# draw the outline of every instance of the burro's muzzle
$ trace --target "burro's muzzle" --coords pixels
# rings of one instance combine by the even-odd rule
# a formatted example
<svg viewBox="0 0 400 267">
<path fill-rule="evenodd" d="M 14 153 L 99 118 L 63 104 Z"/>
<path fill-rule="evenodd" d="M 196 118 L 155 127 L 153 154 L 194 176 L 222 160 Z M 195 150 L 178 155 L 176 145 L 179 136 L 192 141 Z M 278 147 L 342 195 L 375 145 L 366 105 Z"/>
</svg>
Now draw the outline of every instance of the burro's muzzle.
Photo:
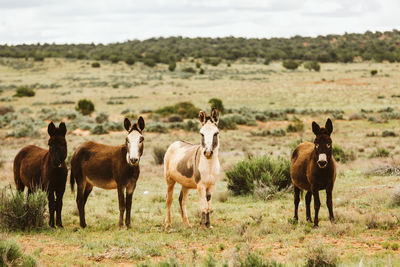
<svg viewBox="0 0 400 267">
<path fill-rule="evenodd" d="M 204 153 L 204 156 L 208 159 L 210 159 L 213 155 L 213 150 L 211 149 L 205 149 L 203 155 Z"/>
<path fill-rule="evenodd" d="M 328 162 L 327 159 L 327 155 L 325 153 L 321 153 L 318 158 L 317 163 L 320 168 L 324 168 L 326 167 Z"/>
</svg>

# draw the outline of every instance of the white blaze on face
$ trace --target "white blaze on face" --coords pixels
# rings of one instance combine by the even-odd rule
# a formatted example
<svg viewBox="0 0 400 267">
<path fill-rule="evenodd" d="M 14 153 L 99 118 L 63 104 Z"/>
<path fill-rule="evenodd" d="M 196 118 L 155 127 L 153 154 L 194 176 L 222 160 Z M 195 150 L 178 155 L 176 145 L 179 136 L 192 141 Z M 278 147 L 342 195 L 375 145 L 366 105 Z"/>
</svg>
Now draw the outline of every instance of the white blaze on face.
<svg viewBox="0 0 400 267">
<path fill-rule="evenodd" d="M 319 154 L 318 162 L 322 162 L 320 163 L 324 162 L 327 162 L 327 155 L 324 153 L 320 153 L 322 154 Z"/>
<path fill-rule="evenodd" d="M 202 135 L 202 143 L 204 151 L 213 151 L 213 144 L 214 136 L 217 132 L 218 134 L 218 128 L 215 124 L 210 121 L 206 121 L 208 122 L 201 127 L 200 132 Z M 217 143 L 217 145 L 219 141 L 217 135 Z"/>
<path fill-rule="evenodd" d="M 128 164 L 132 164 L 132 161 L 136 159 L 139 160 L 140 156 L 140 150 L 139 152 L 141 137 L 143 136 L 137 131 L 133 130 L 132 132 L 128 134 L 127 139 L 127 156 L 126 154 Z"/>
</svg>

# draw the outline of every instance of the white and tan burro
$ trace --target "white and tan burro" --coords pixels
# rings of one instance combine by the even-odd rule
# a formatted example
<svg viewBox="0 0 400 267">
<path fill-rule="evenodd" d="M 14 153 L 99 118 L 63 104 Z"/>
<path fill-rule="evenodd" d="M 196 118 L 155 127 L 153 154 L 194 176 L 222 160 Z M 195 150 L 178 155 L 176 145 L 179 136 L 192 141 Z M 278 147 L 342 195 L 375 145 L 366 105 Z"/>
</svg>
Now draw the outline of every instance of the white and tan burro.
<svg viewBox="0 0 400 267">
<path fill-rule="evenodd" d="M 169 146 L 164 158 L 164 173 L 167 185 L 167 197 L 166 201 L 167 211 L 165 222 L 165 227 L 171 227 L 171 206 L 173 198 L 173 191 L 175 183 L 180 183 L 182 187 L 179 199 L 183 222 L 186 226 L 191 227 L 187 217 L 186 207 L 188 194 L 189 189 L 197 189 L 200 200 L 201 218 L 200 225 L 205 227 L 212 228 L 210 222 L 211 200 L 212 196 L 220 169 L 220 165 L 218 157 L 219 141 L 218 119 L 219 114 L 217 109 L 213 109 L 209 117 L 204 111 L 200 111 L 199 115 L 199 119 L 202 125 L 200 130 L 201 140 L 201 145 L 196 145 L 181 141 L 175 142 Z"/>
</svg>

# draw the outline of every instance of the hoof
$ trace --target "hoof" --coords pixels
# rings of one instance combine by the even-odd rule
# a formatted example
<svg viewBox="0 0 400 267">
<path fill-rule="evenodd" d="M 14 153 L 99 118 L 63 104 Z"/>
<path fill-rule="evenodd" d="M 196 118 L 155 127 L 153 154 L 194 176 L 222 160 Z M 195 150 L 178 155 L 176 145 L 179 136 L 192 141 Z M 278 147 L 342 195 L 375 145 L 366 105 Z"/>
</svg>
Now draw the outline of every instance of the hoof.
<svg viewBox="0 0 400 267">
<path fill-rule="evenodd" d="M 86 226 L 86 223 L 82 223 L 79 225 L 83 228 L 86 228 L 87 224 Z"/>
<path fill-rule="evenodd" d="M 316 229 L 318 229 L 319 226 L 314 224 L 313 228 Z"/>
<path fill-rule="evenodd" d="M 331 218 L 330 221 L 333 225 L 334 224 L 336 223 L 336 220 L 333 218 Z"/>
<path fill-rule="evenodd" d="M 189 223 L 184 223 L 184 225 L 188 228 L 192 228 L 192 225 Z"/>
<path fill-rule="evenodd" d="M 165 229 L 167 229 L 171 227 L 171 223 L 165 223 L 164 226 Z"/>
<path fill-rule="evenodd" d="M 209 229 L 213 229 L 213 226 L 210 225 L 206 227 Z"/>
<path fill-rule="evenodd" d="M 64 228 L 62 224 L 57 224 L 57 227 L 62 228 Z"/>
</svg>

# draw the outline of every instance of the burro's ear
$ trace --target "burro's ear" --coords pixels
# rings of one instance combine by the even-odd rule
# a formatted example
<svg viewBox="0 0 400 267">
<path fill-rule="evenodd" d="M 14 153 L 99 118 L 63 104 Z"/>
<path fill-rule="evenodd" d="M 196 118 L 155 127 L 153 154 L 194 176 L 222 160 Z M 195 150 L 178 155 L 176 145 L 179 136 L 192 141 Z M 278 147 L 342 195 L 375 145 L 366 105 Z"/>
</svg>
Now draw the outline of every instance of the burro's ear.
<svg viewBox="0 0 400 267">
<path fill-rule="evenodd" d="M 62 122 L 59 124 L 58 135 L 63 136 L 65 136 L 67 132 L 66 124 L 63 122 Z"/>
<path fill-rule="evenodd" d="M 333 126 L 332 122 L 330 118 L 328 118 L 326 122 L 325 127 L 329 135 L 331 135 L 331 134 L 333 131 Z"/>
<path fill-rule="evenodd" d="M 206 113 L 204 111 L 200 111 L 199 114 L 198 118 L 201 124 L 204 125 L 206 122 Z"/>
<path fill-rule="evenodd" d="M 124 128 L 129 132 L 131 127 L 131 123 L 129 119 L 127 118 L 125 118 L 124 121 Z"/>
<path fill-rule="evenodd" d="M 218 124 L 219 118 L 219 113 L 218 109 L 214 108 L 213 108 L 211 112 L 211 118 L 213 123 Z"/>
<path fill-rule="evenodd" d="M 53 122 L 50 122 L 48 126 L 48 133 L 50 136 L 54 136 L 56 133 L 57 132 L 56 127 Z"/>
<path fill-rule="evenodd" d="M 315 135 L 318 135 L 320 131 L 320 127 L 314 120 L 312 123 L 312 130 Z"/>
<path fill-rule="evenodd" d="M 143 132 L 143 130 L 145 127 L 145 122 L 142 116 L 140 116 L 138 120 L 137 124 L 141 132 L 142 130 Z"/>
</svg>

